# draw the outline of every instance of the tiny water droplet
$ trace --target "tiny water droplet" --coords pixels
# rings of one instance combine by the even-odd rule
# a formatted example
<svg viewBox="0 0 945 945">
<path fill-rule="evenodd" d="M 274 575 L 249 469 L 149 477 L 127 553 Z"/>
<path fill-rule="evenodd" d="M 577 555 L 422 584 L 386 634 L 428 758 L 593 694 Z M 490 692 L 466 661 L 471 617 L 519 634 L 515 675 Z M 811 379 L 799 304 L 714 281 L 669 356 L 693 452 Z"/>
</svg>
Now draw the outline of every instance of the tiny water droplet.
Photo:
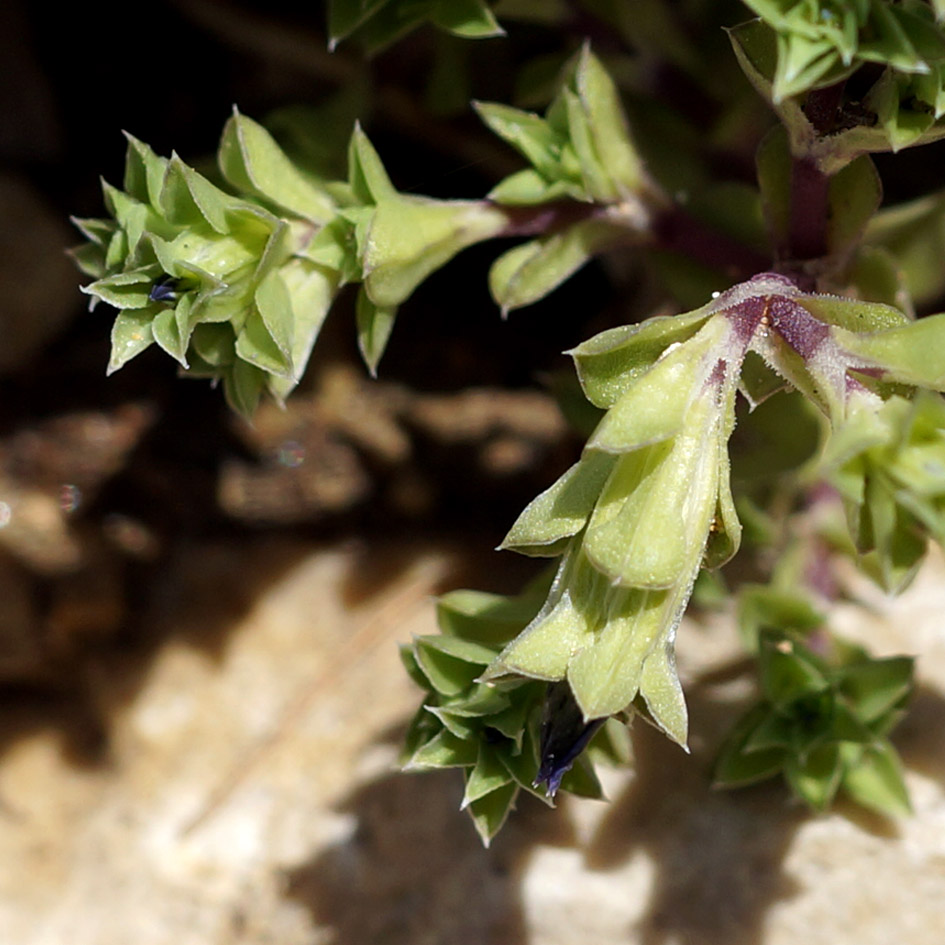
<svg viewBox="0 0 945 945">
<path fill-rule="evenodd" d="M 298 468 L 305 460 L 305 448 L 299 442 L 292 440 L 287 440 L 279 446 L 277 454 L 277 459 L 280 465 L 290 468 Z"/>
<path fill-rule="evenodd" d="M 66 514 L 70 514 L 78 508 L 82 500 L 81 490 L 76 486 L 72 484 L 63 484 L 60 489 L 59 502 L 61 510 Z"/>
</svg>

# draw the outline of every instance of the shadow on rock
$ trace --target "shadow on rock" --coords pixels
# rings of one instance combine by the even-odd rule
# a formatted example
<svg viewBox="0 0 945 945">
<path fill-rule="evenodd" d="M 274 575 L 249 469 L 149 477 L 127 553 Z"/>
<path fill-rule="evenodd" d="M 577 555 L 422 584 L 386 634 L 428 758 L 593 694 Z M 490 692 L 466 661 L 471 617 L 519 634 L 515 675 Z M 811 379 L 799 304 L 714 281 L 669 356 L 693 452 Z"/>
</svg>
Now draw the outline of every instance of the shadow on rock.
<svg viewBox="0 0 945 945">
<path fill-rule="evenodd" d="M 653 861 L 655 872 L 649 906 L 638 931 L 643 945 L 665 945 L 679 941 L 692 945 L 760 945 L 764 940 L 764 920 L 769 907 L 797 892 L 794 884 L 781 868 L 795 832 L 807 817 L 802 808 L 790 807 L 787 793 L 778 782 L 733 792 L 714 791 L 711 786 L 711 764 L 719 739 L 741 712 L 741 707 L 717 700 L 706 685 L 693 685 L 686 690 L 693 725 L 691 757 L 646 724 L 634 725 L 635 777 L 622 797 L 615 799 L 588 849 L 587 862 L 592 869 L 604 870 L 615 867 L 640 850 Z"/>
<path fill-rule="evenodd" d="M 393 774 L 358 789 L 340 808 L 358 819 L 352 836 L 288 873 L 288 896 L 305 906 L 320 925 L 332 927 L 336 945 L 414 945 L 421 942 L 435 942 L 439 945 L 514 945 L 527 941 L 520 892 L 521 875 L 531 850 L 538 845 L 567 845 L 574 842 L 572 828 L 563 811 L 552 810 L 530 797 L 523 797 L 516 812 L 488 850 L 483 847 L 466 814 L 460 811 L 461 779 L 455 771 L 409 775 Z"/>
<path fill-rule="evenodd" d="M 905 767 L 935 780 L 945 788 L 945 697 L 941 692 L 926 685 L 919 685 L 907 709 L 907 713 L 893 734 L 892 739 L 903 759 Z"/>
</svg>

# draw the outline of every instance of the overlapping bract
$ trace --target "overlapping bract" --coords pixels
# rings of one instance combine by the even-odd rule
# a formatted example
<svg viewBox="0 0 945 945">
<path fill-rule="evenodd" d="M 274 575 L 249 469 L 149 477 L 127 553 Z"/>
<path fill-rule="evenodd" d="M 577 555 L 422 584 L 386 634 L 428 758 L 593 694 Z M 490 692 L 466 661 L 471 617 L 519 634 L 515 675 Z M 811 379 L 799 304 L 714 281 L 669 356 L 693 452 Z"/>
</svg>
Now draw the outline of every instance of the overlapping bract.
<svg viewBox="0 0 945 945">
<path fill-rule="evenodd" d="M 522 789 L 547 801 L 548 797 L 535 783 L 540 774 L 543 709 L 547 687 L 541 682 L 520 677 L 487 685 L 479 678 L 503 646 L 529 621 L 541 603 L 547 584 L 546 579 L 514 599 L 473 591 L 458 591 L 444 596 L 437 605 L 441 635 L 417 638 L 401 652 L 410 676 L 428 693 L 408 732 L 403 759 L 407 769 L 463 768 L 466 784 L 463 806 L 468 810 L 480 835 L 487 843 L 501 827 Z M 595 760 L 626 761 L 629 749 L 625 725 L 614 719 L 595 733 L 589 747 L 562 776 L 561 790 L 597 798 L 602 794 L 592 766 Z"/>
</svg>

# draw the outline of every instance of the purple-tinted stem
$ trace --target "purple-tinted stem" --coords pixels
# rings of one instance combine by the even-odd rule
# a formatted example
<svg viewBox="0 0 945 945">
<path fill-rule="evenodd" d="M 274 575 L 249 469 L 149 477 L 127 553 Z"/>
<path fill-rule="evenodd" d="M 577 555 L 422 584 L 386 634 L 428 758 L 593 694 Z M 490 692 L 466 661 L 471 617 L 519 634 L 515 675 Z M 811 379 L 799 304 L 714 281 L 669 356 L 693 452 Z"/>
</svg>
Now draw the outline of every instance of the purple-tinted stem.
<svg viewBox="0 0 945 945">
<path fill-rule="evenodd" d="M 771 259 L 713 229 L 679 207 L 670 207 L 655 212 L 648 228 L 642 231 L 627 228 L 627 242 L 645 243 L 655 248 L 682 254 L 693 260 L 718 270 L 735 282 L 743 281 L 770 267 Z M 609 208 L 603 205 L 563 200 L 537 206 L 503 206 L 508 222 L 500 236 L 540 236 L 558 231 L 587 219 L 604 218 Z M 617 220 L 610 217 L 617 228 Z"/>
<path fill-rule="evenodd" d="M 827 226 L 829 214 L 829 179 L 810 158 L 795 158 L 792 165 L 790 222 L 786 255 L 789 259 L 804 260 L 818 258 L 828 253 Z M 845 86 L 845 80 L 832 86 L 810 92 L 804 105 L 805 114 L 819 136 L 828 135 L 836 127 Z"/>
<path fill-rule="evenodd" d="M 827 227 L 829 204 L 829 179 L 809 157 L 794 159 L 792 167 L 791 190 L 791 212 L 787 252 L 789 258 L 801 260 L 819 258 L 827 254 Z"/>
<path fill-rule="evenodd" d="M 679 207 L 674 207 L 659 214 L 653 222 L 652 231 L 658 248 L 683 254 L 694 260 L 723 272 L 735 282 L 741 282 L 771 267 L 771 259 L 709 227 Z"/>
<path fill-rule="evenodd" d="M 535 206 L 501 206 L 508 222 L 500 236 L 539 236 L 554 232 L 595 216 L 599 216 L 603 209 L 600 205 L 569 200 L 562 200 Z"/>
</svg>

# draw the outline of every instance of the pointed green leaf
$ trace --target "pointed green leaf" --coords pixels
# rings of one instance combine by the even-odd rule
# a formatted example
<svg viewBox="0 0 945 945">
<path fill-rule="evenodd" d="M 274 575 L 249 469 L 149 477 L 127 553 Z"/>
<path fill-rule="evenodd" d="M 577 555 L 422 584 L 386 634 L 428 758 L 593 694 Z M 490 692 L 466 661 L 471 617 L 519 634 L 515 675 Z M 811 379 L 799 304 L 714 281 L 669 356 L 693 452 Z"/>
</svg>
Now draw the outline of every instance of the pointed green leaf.
<svg viewBox="0 0 945 945">
<path fill-rule="evenodd" d="M 363 204 L 375 204 L 383 199 L 395 196 L 396 192 L 375 149 L 361 128 L 360 124 L 356 124 L 350 141 L 348 155 L 349 181 L 356 199 Z"/>
<path fill-rule="evenodd" d="M 497 259 L 490 269 L 489 286 L 492 296 L 505 315 L 511 310 L 532 304 L 549 294 L 570 277 L 594 255 L 628 238 L 628 230 L 600 219 L 588 219 L 574 225 L 513 248 Z"/>
<path fill-rule="evenodd" d="M 189 367 L 186 358 L 186 342 L 181 336 L 173 309 L 162 309 L 155 314 L 151 322 L 151 328 L 155 342 L 185 368 Z"/>
<path fill-rule="evenodd" d="M 422 768 L 438 768 L 465 767 L 474 765 L 477 759 L 478 749 L 476 742 L 462 740 L 443 729 L 436 736 L 421 747 L 410 759 L 405 767 L 409 769 Z"/>
<path fill-rule="evenodd" d="M 486 847 L 502 827 L 515 803 L 519 789 L 517 785 L 513 783 L 496 790 L 471 803 L 467 809 L 472 817 L 476 829 Z"/>
<path fill-rule="evenodd" d="M 118 273 L 106 277 L 81 288 L 82 292 L 93 296 L 118 309 L 143 309 L 154 305 L 149 296 L 155 280 L 160 274 L 156 267 L 148 267 L 141 270 Z"/>
<path fill-rule="evenodd" d="M 451 640 L 459 644 L 468 642 L 451 637 L 426 637 L 416 640 L 415 654 L 418 664 L 436 692 L 449 696 L 457 696 L 469 688 L 493 657 L 493 653 L 489 650 L 481 661 L 471 661 L 464 655 L 458 655 L 445 651 L 442 646 L 434 641 Z"/>
<path fill-rule="evenodd" d="M 581 460 L 560 477 L 554 485 L 534 499 L 519 516 L 499 547 L 526 554 L 543 556 L 560 554 L 566 542 L 582 529 L 599 496 L 616 460 L 614 455 L 591 450 L 584 453 Z"/>
<path fill-rule="evenodd" d="M 155 154 L 150 147 L 126 132 L 125 136 L 128 142 L 123 186 L 126 192 L 137 200 L 155 207 L 159 205 L 160 195 L 168 163 L 166 159 Z"/>
<path fill-rule="evenodd" d="M 344 39 L 392 0 L 331 0 L 328 6 L 328 26 L 329 48 L 333 50 L 337 43 Z"/>
<path fill-rule="evenodd" d="M 645 659 L 640 680 L 640 694 L 645 702 L 653 723 L 671 739 L 684 748 L 687 744 L 688 726 L 688 713 L 684 695 L 676 668 L 674 648 L 672 638 L 659 645 Z"/>
<path fill-rule="evenodd" d="M 233 409 L 246 418 L 251 418 L 256 408 L 265 383 L 265 373 L 258 368 L 242 359 L 238 359 L 224 376 L 224 390 L 227 401 Z"/>
<path fill-rule="evenodd" d="M 868 155 L 862 155 L 842 169 L 829 180 L 829 208 L 827 228 L 827 244 L 831 253 L 846 253 L 860 239 L 869 221 L 879 208 L 882 198 L 882 185 L 874 164 Z"/>
<path fill-rule="evenodd" d="M 878 746 L 866 749 L 855 764 L 849 766 L 843 776 L 842 787 L 855 801 L 886 816 L 907 816 L 913 812 L 904 780 L 901 762 L 892 745 L 884 739 Z"/>
<path fill-rule="evenodd" d="M 844 775 L 839 746 L 835 744 L 825 744 L 812 751 L 803 761 L 791 755 L 787 756 L 784 767 L 785 775 L 792 789 L 799 797 L 816 810 L 825 810 L 834 798 Z"/>
<path fill-rule="evenodd" d="M 235 350 L 239 358 L 266 373 L 282 377 L 291 377 L 292 368 L 287 356 L 273 338 L 265 323 L 264 319 L 258 308 L 254 306 L 249 310 L 241 330 L 237 334 Z"/>
<path fill-rule="evenodd" d="M 112 374 L 133 358 L 149 347 L 154 341 L 151 325 L 155 310 L 148 310 L 128 310 L 120 312 L 116 318 L 111 331 L 111 353 L 107 371 L 108 375 Z"/>
<path fill-rule="evenodd" d="M 461 808 L 464 809 L 474 802 L 497 790 L 513 783 L 513 777 L 500 760 L 498 752 L 486 742 L 480 742 L 478 756 L 475 766 L 468 773 L 466 779 L 466 786 Z"/>
<path fill-rule="evenodd" d="M 822 692 L 829 686 L 824 674 L 815 664 L 814 657 L 789 640 L 768 634 L 762 638 L 760 650 L 760 674 L 762 687 L 767 699 L 777 707 L 785 707 L 799 699 Z"/>
<path fill-rule="evenodd" d="M 668 347 L 686 341 L 697 333 L 710 316 L 709 312 L 701 310 L 675 316 L 658 316 L 637 324 L 628 325 L 606 331 L 584 342 L 569 352 L 573 359 L 586 396 L 596 406 L 607 409 L 611 408 L 637 378 L 652 367 Z"/>
<path fill-rule="evenodd" d="M 358 294 L 356 305 L 356 320 L 359 350 L 372 376 L 376 377 L 378 364 L 383 354 L 392 331 L 397 311 L 397 306 L 379 306 L 372 301 L 363 287 Z"/>
<path fill-rule="evenodd" d="M 871 659 L 844 667 L 839 675 L 839 688 L 853 703 L 858 718 L 868 724 L 879 718 L 895 706 L 900 704 L 912 691 L 914 660 L 908 657 L 893 657 L 884 659 Z"/>
<path fill-rule="evenodd" d="M 784 752 L 779 749 L 771 749 L 748 752 L 743 751 L 746 741 L 757 728 L 768 717 L 769 711 L 765 706 L 760 705 L 755 707 L 737 722 L 723 745 L 715 765 L 713 776 L 715 787 L 736 787 L 751 784 L 774 776 L 782 770 Z"/>
<path fill-rule="evenodd" d="M 219 148 L 218 159 L 221 171 L 228 182 L 236 189 L 271 201 L 284 211 L 304 217 L 317 223 L 327 223 L 335 216 L 334 203 L 326 193 L 318 188 L 296 168 L 268 132 L 262 126 L 234 110 L 234 114 L 225 126 Z"/>
<path fill-rule="evenodd" d="M 431 12 L 432 19 L 436 26 L 456 35 L 468 38 L 479 38 L 502 36 L 505 32 L 499 24 L 490 8 L 484 0 L 434 0 Z"/>
<path fill-rule="evenodd" d="M 580 52 L 575 72 L 575 84 L 583 108 L 587 115 L 594 155 L 609 179 L 604 193 L 612 194 L 611 199 L 622 199 L 640 188 L 643 176 L 643 166 L 630 137 L 625 116 L 615 84 L 598 59 L 591 52 L 586 42 Z"/>
</svg>

